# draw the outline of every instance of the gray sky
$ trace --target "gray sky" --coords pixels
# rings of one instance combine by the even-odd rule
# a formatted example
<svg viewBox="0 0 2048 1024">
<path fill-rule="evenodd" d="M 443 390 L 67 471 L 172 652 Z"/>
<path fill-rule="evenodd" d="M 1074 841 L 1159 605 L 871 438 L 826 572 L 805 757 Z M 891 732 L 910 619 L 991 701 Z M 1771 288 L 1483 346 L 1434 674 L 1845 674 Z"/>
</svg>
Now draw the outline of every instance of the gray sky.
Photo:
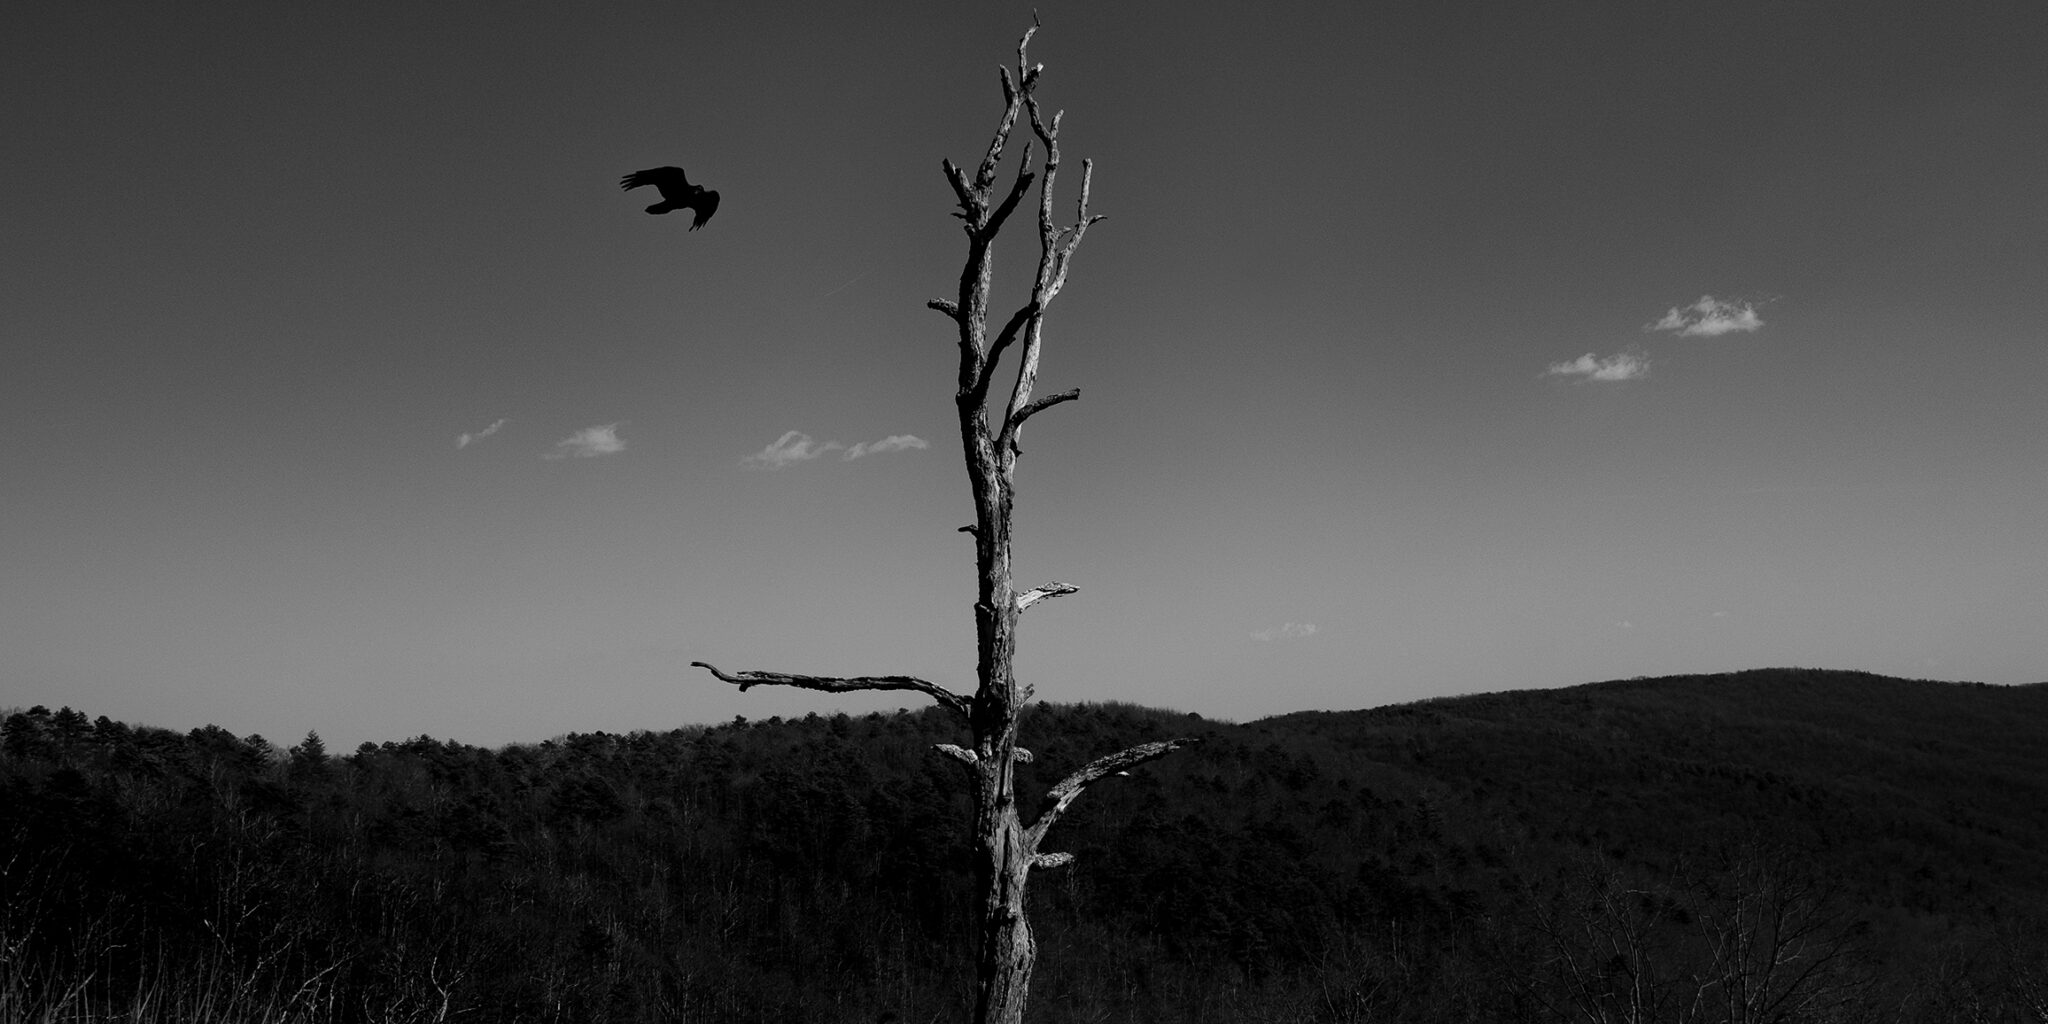
<svg viewBox="0 0 2048 1024">
<path fill-rule="evenodd" d="M 1029 5 L 712 3 L 655 5 L 35 3 L 11 7 L 0 35 L 0 346 L 0 706 L 42 703 L 182 729 L 208 722 L 287 743 L 315 728 L 336 747 L 426 733 L 481 744 L 903 702 L 723 687 L 686 663 L 838 674 L 901 672 L 972 686 L 970 504 L 952 419 L 951 326 L 923 302 L 952 291 L 963 249 L 939 158 L 978 159 Z M 1066 111 L 1067 187 L 1092 156 L 1096 225 L 1050 318 L 1041 387 L 1084 394 L 1033 421 L 1020 474 L 1019 584 L 1061 579 L 1082 589 L 1027 614 L 1019 669 L 1046 700 L 1127 700 L 1233 718 L 1638 675 L 1797 665 L 2014 684 L 2048 679 L 2048 61 L 2048 8 L 2038 3 L 1117 4 L 1038 1 L 1042 101 Z M 616 188 L 626 171 L 677 163 L 724 199 L 703 231 Z M 997 272 L 1029 273 L 1029 232 L 1018 232 Z"/>
</svg>

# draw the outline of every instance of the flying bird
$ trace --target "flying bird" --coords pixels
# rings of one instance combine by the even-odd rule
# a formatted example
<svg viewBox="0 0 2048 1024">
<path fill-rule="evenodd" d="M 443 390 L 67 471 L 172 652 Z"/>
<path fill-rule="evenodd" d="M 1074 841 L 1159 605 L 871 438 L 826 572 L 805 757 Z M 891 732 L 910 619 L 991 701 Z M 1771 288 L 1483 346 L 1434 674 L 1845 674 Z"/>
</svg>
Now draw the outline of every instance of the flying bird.
<svg viewBox="0 0 2048 1024">
<path fill-rule="evenodd" d="M 719 203 L 719 193 L 689 182 L 682 168 L 668 166 L 638 171 L 622 176 L 621 189 L 628 190 L 645 185 L 653 185 L 662 196 L 662 202 L 646 207 L 648 214 L 665 214 L 676 209 L 690 209 L 696 214 L 689 230 L 694 230 L 704 225 L 714 215 Z"/>
</svg>

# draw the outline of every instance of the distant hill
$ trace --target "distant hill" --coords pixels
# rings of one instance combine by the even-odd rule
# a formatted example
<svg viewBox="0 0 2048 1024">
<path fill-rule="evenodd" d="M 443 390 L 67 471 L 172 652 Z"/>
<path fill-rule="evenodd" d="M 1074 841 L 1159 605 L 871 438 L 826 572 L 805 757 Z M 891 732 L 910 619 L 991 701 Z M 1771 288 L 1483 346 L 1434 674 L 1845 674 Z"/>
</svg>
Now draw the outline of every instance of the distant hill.
<svg viewBox="0 0 2048 1024">
<path fill-rule="evenodd" d="M 1472 813 L 1510 809 L 1522 837 L 1606 850 L 1615 859 L 1657 864 L 1715 837 L 1760 836 L 1805 850 L 1881 904 L 1946 915 L 2048 907 L 2048 684 L 2014 687 L 1907 680 L 1854 672 L 1778 669 L 1719 675 L 1625 680 L 1560 689 L 1456 697 L 1360 712 L 1294 714 L 1254 724 L 1297 736 L 1296 745 L 1408 770 L 1417 781 L 1444 788 Z"/>
<path fill-rule="evenodd" d="M 2048 686 L 1990 687 L 1817 670 L 1777 669 L 1465 696 L 1352 712 L 1303 712 L 1238 725 L 1125 704 L 1041 705 L 1028 713 L 1019 788 L 1028 797 L 1091 757 L 1142 740 L 1196 734 L 1201 745 L 1090 790 L 1050 837 L 1077 862 L 1038 877 L 1032 908 L 1041 950 L 1031 1018 L 1041 1021 L 2048 1020 Z M 489 1020 L 873 1020 L 884 1010 L 913 1021 L 958 1017 L 967 998 L 965 793 L 956 764 L 929 751 L 960 736 L 939 711 L 746 722 L 624 735 L 576 734 L 491 751 L 420 737 L 330 757 L 314 736 L 286 750 L 211 726 L 184 735 L 37 707 L 7 715 L 0 736 L 0 938 L 0 1019 L 45 1019 L 58 1005 L 145 1020 L 422 1020 L 464 1012 Z"/>
</svg>

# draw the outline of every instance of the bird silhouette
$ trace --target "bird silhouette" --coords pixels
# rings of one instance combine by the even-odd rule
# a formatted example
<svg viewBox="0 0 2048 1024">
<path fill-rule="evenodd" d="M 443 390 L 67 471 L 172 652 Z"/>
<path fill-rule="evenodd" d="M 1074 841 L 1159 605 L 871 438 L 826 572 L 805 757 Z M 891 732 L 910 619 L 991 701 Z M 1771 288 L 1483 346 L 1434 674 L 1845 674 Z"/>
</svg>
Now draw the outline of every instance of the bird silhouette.
<svg viewBox="0 0 2048 1024">
<path fill-rule="evenodd" d="M 628 190 L 645 185 L 652 185 L 661 194 L 662 202 L 646 207 L 647 214 L 665 214 L 676 209 L 691 209 L 695 215 L 689 230 L 694 230 L 704 225 L 714 215 L 719 203 L 719 193 L 689 182 L 682 168 L 667 166 L 637 171 L 621 177 L 621 189 Z"/>
</svg>

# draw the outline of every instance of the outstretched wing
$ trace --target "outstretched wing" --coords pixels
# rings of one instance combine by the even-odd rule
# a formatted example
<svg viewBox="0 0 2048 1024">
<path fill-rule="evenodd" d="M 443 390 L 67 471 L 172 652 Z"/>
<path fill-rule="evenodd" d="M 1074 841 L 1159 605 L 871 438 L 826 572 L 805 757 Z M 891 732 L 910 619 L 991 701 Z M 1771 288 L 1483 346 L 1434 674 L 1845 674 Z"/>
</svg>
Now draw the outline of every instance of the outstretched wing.
<svg viewBox="0 0 2048 1024">
<path fill-rule="evenodd" d="M 671 165 L 637 171 L 623 176 L 621 180 L 621 188 L 627 190 L 646 185 L 654 186 L 662 195 L 664 199 L 675 202 L 685 199 L 692 189 L 683 169 Z"/>
<path fill-rule="evenodd" d="M 717 210 L 720 198 L 718 191 L 700 189 L 697 194 L 687 202 L 687 206 L 696 213 L 689 230 L 695 230 L 705 224 Z"/>
<path fill-rule="evenodd" d="M 690 183 L 682 168 L 670 166 L 640 170 L 621 177 L 621 188 L 627 190 L 650 184 L 661 194 L 662 202 L 647 207 L 646 212 L 650 214 L 663 214 L 680 209 L 692 210 L 695 216 L 690 230 L 703 226 L 715 212 L 719 203 L 719 193 Z"/>
</svg>

